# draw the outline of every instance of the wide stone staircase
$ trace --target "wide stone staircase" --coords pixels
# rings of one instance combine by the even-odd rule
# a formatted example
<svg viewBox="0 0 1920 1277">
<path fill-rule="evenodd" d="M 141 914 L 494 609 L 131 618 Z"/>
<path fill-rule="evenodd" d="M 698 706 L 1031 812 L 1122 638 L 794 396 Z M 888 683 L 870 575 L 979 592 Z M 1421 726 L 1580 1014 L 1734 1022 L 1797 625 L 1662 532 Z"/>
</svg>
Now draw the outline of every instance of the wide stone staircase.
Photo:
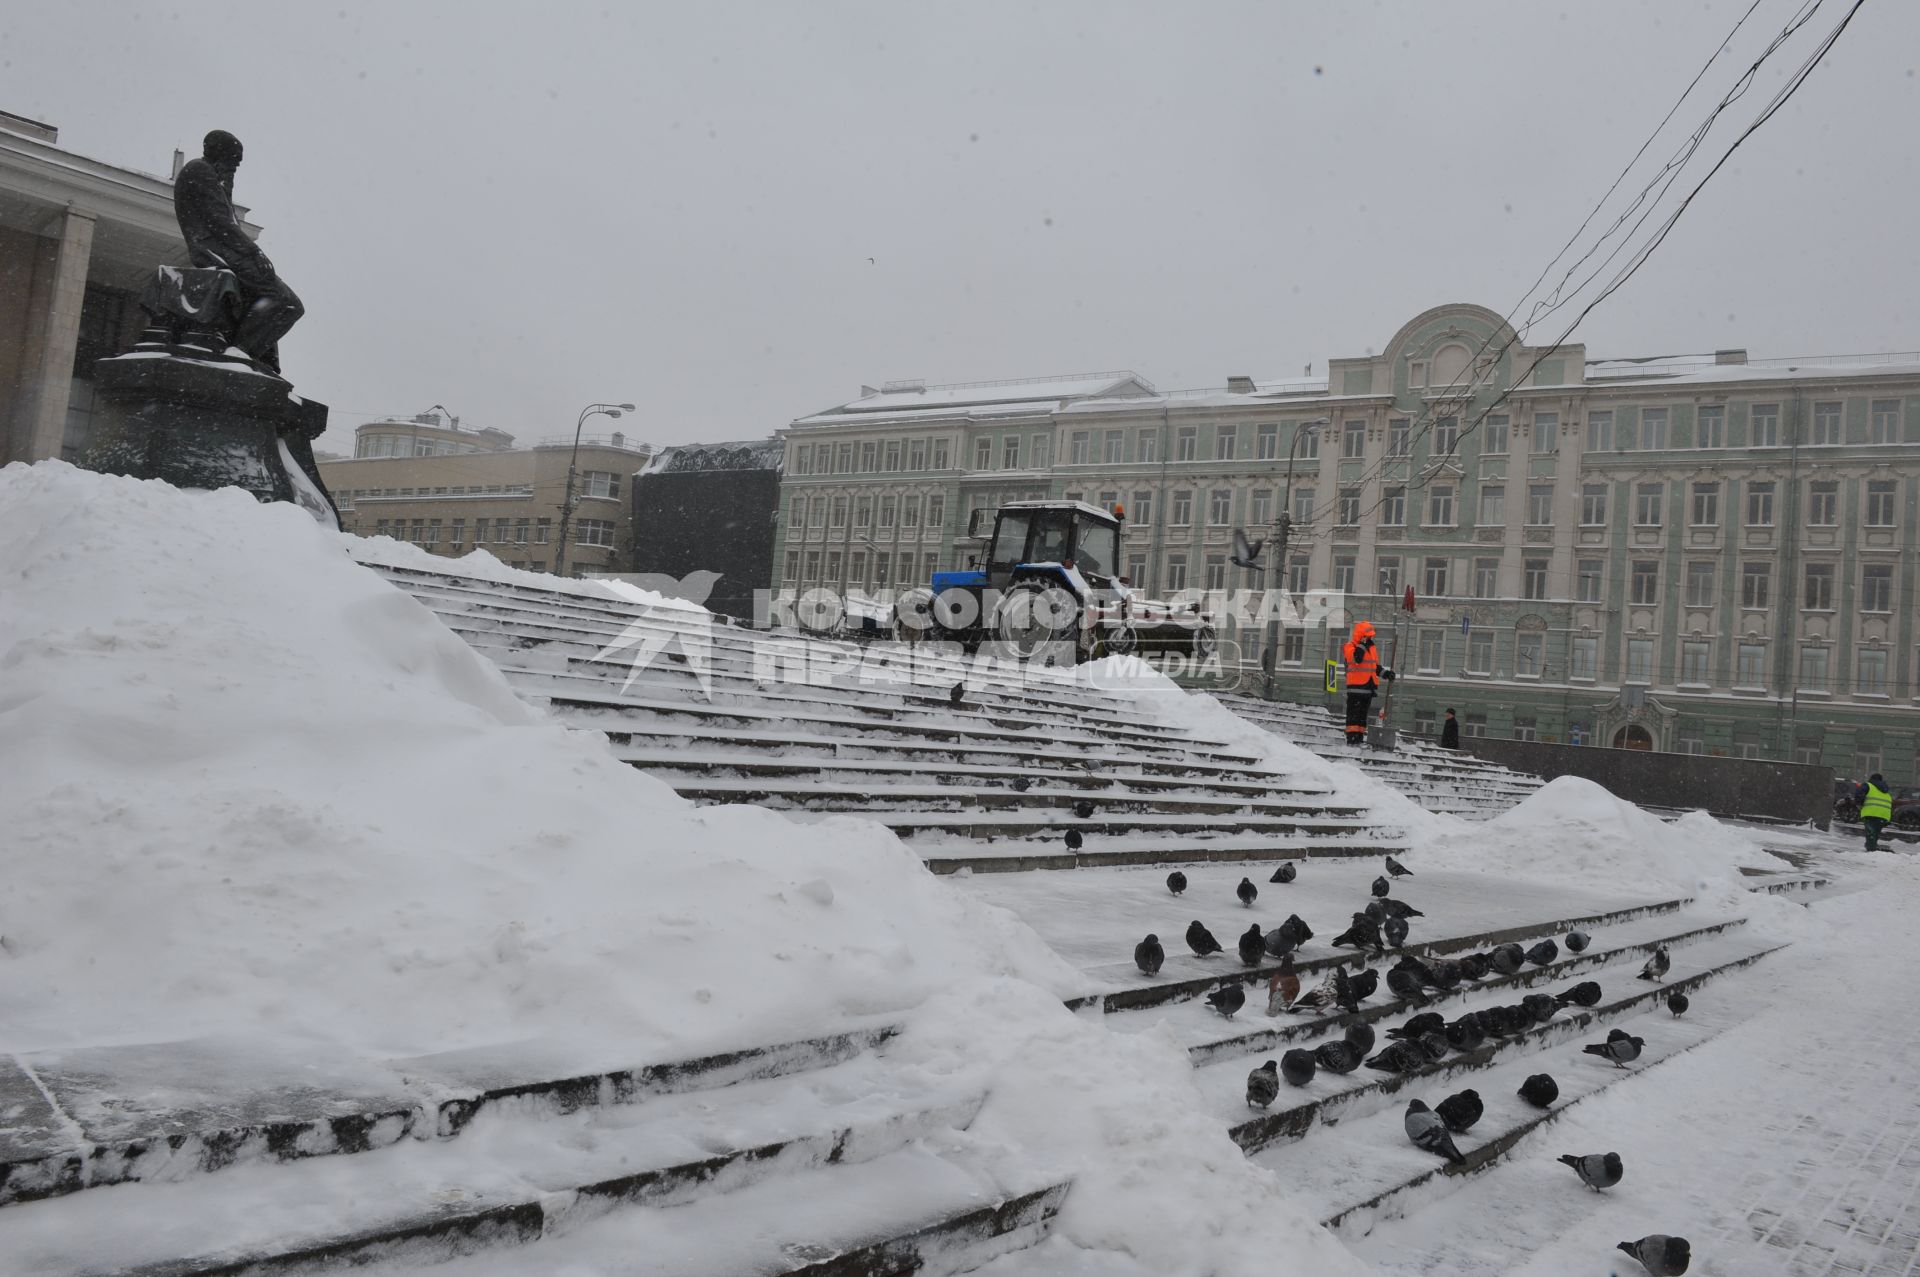
<svg viewBox="0 0 1920 1277">
<path fill-rule="evenodd" d="M 1148 699 L 1045 677 L 1016 678 L 934 661 L 867 670 L 859 650 L 711 626 L 697 615 L 442 573 L 379 568 L 502 668 L 517 689 L 697 802 L 757 802 L 805 819 L 851 811 L 895 827 L 936 871 L 970 870 L 954 886 L 1019 913 L 1086 977 L 1068 1006 L 1121 1032 L 1154 1032 L 1182 1043 L 1224 1131 L 1336 1230 L 1365 1230 L 1373 1220 L 1442 1195 L 1565 1109 L 1732 1028 L 1709 987 L 1767 957 L 1779 944 L 1685 898 L 1575 892 L 1423 869 L 1391 889 L 1424 911 L 1405 953 L 1432 959 L 1587 931 L 1586 951 L 1403 1000 L 1382 984 L 1353 1017 L 1266 1014 L 1277 959 L 1244 966 L 1232 947 L 1239 925 L 1301 914 L 1316 932 L 1294 955 L 1303 984 L 1396 961 L 1329 947 L 1401 838 L 1359 807 L 1280 774 L 1240 747 L 1146 718 Z M 350 1268 L 395 1274 L 443 1260 L 462 1275 L 572 1270 L 630 1274 L 993 1274 L 1139 1271 L 1126 1256 L 1079 1252 L 1051 1228 L 1073 1185 L 986 1159 L 964 1136 L 985 1095 L 893 1063 L 903 1026 L 882 1016 L 849 1030 L 679 1060 L 557 1061 L 532 1044 L 383 1062 L 304 1060 L 277 1085 L 222 1085 L 219 1042 L 117 1047 L 0 1063 L 0 1271 L 180 1277 Z M 1322 1072 L 1260 1111 L 1245 1104 L 1246 1072 L 1262 1060 L 1339 1035 L 1352 1018 L 1386 1028 L 1423 1009 L 1456 1016 L 1588 980 L 1603 986 L 1598 1002 L 1399 1074 Z M 1398 1125 L 1407 1098 L 1437 1099 L 1468 1085 L 1481 1091 L 1487 1113 L 1459 1142 L 1468 1162 L 1452 1168 L 1409 1146 Z M 1578 1051 L 1616 1026 L 1646 1037 L 1646 1054 L 1628 1071 Z M 1542 1112 L 1514 1095 L 1523 1076 L 1545 1071 L 1559 1080 L 1560 1101 Z M 1167 964 L 1149 978 L 1129 961 L 1133 942 L 1150 929 L 1167 941 Z M 1209 920 L 1228 952 L 1197 958 L 1178 939 L 1193 916 Z M 1203 999 L 1232 980 L 1248 986 L 1246 1009 L 1224 1020 Z M 1817 871 L 1757 876 L 1755 887 L 1789 893 L 1823 884 Z M 1634 978 L 1656 946 L 1673 954 L 1663 986 Z M 1674 1020 L 1661 1001 L 1672 988 L 1694 990 L 1694 1011 Z M 1251 909 L 1234 898 L 1242 875 L 1262 884 Z M 1177 863 L 1190 882 L 1176 899 L 1164 879 Z M 631 647 L 671 640 L 636 669 Z M 1267 881 L 1279 860 L 1296 863 L 1294 882 Z"/>
</svg>

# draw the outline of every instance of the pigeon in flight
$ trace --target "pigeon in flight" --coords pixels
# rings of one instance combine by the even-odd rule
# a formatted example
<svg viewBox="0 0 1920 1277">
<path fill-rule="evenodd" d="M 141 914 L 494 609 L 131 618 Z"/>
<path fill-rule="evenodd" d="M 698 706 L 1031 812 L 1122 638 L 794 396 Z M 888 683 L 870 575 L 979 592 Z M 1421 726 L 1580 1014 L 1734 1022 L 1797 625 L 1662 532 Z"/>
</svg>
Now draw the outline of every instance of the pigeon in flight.
<svg viewBox="0 0 1920 1277">
<path fill-rule="evenodd" d="M 1542 1073 L 1529 1076 L 1519 1089 L 1518 1094 L 1529 1103 L 1538 1108 L 1543 1109 L 1549 1108 L 1559 1098 L 1557 1084 L 1550 1075 Z"/>
<path fill-rule="evenodd" d="M 1635 1258 L 1655 1277 L 1680 1277 L 1687 1272 L 1690 1262 L 1690 1245 L 1685 1238 L 1656 1234 L 1647 1236 L 1633 1242 L 1621 1241 L 1616 1248 Z"/>
<path fill-rule="evenodd" d="M 1546 938 L 1525 952 L 1526 960 L 1536 966 L 1544 967 L 1552 963 L 1557 959 L 1559 950 L 1557 943 L 1551 938 Z"/>
<path fill-rule="evenodd" d="M 1356 1002 L 1368 999 L 1377 991 L 1380 977 L 1377 970 L 1369 968 L 1351 977 L 1350 982 L 1353 997 Z"/>
<path fill-rule="evenodd" d="M 1223 984 L 1207 995 L 1206 1000 L 1211 1007 L 1229 1020 L 1244 1006 L 1246 999 L 1245 986 L 1237 981 L 1230 981 Z"/>
<path fill-rule="evenodd" d="M 1442 1119 L 1449 1131 L 1458 1134 L 1467 1132 L 1483 1116 L 1484 1106 L 1476 1090 L 1467 1089 L 1441 1100 L 1434 1108 L 1434 1112 Z"/>
<path fill-rule="evenodd" d="M 1248 877 L 1243 877 L 1236 889 L 1236 894 L 1245 907 L 1251 908 L 1258 894 L 1258 890 Z"/>
<path fill-rule="evenodd" d="M 1667 1005 L 1673 1016 L 1677 1018 L 1685 1014 L 1690 1005 L 1687 995 L 1677 990 L 1669 994 Z"/>
<path fill-rule="evenodd" d="M 1300 996 L 1300 981 L 1290 953 L 1283 957 L 1281 968 L 1269 979 L 1267 1015 L 1273 1016 L 1290 1009 Z M 1276 933 L 1271 931 L 1267 934 L 1269 939 Z"/>
<path fill-rule="evenodd" d="M 1297 876 L 1297 868 L 1294 862 L 1290 860 L 1282 863 L 1269 880 L 1270 883 L 1279 883 L 1283 884 L 1295 882 Z"/>
<path fill-rule="evenodd" d="M 1282 1075 L 1291 1086 L 1300 1087 L 1311 1081 L 1316 1071 L 1315 1053 L 1301 1048 L 1295 1048 L 1284 1053 L 1281 1062 Z"/>
<path fill-rule="evenodd" d="M 1258 965 L 1264 955 L 1264 941 L 1259 925 L 1255 923 L 1238 939 L 1238 952 L 1243 964 L 1250 967 Z"/>
<path fill-rule="evenodd" d="M 1163 965 L 1165 956 L 1163 948 L 1156 934 L 1149 934 L 1135 946 L 1134 959 L 1137 967 L 1147 975 L 1156 975 Z"/>
<path fill-rule="evenodd" d="M 1409 1139 L 1420 1149 L 1443 1157 L 1454 1164 L 1463 1163 L 1465 1159 L 1458 1149 L 1444 1121 L 1418 1099 L 1409 1102 L 1404 1119 L 1404 1126 Z"/>
<path fill-rule="evenodd" d="M 1376 897 L 1385 897 L 1389 895 L 1391 888 L 1389 880 L 1386 875 L 1376 877 L 1371 886 L 1371 894 Z"/>
<path fill-rule="evenodd" d="M 1395 878 L 1403 876 L 1411 876 L 1413 873 L 1389 854 L 1385 858 L 1385 867 L 1389 875 Z"/>
<path fill-rule="evenodd" d="M 1313 1052 L 1317 1067 L 1338 1075 L 1350 1074 L 1358 1067 L 1366 1052 L 1352 1041 L 1344 1039 L 1336 1039 L 1321 1043 Z"/>
<path fill-rule="evenodd" d="M 1087 819 L 1092 817 L 1095 811 L 1095 803 L 1090 799 L 1082 798 L 1074 801 L 1071 808 L 1075 816 L 1082 819 Z"/>
<path fill-rule="evenodd" d="M 1577 954 L 1584 953 L 1590 942 L 1589 934 L 1579 931 L 1572 931 L 1565 937 L 1565 947 L 1570 953 Z"/>
<path fill-rule="evenodd" d="M 1618 1153 L 1610 1152 L 1605 1154 L 1561 1155 L 1557 1160 L 1573 1169 L 1587 1186 L 1597 1191 L 1613 1187 L 1619 1183 L 1623 1174 L 1622 1161 Z"/>
<path fill-rule="evenodd" d="M 1645 980 L 1657 982 L 1663 981 L 1671 966 L 1670 953 L 1665 945 L 1659 945 L 1643 968 L 1638 978 Z"/>
<path fill-rule="evenodd" d="M 1192 920 L 1186 934 L 1186 941 L 1196 956 L 1205 957 L 1211 954 L 1223 951 L 1223 946 L 1203 924 L 1197 920 Z"/>
<path fill-rule="evenodd" d="M 1598 1004 L 1602 996 L 1601 986 L 1596 981 L 1584 981 L 1555 996 L 1560 1005 L 1577 1005 L 1588 1009 Z"/>
<path fill-rule="evenodd" d="M 1167 878 L 1166 883 L 1169 890 L 1174 896 L 1179 896 L 1187 889 L 1188 883 L 1186 876 L 1183 872 L 1177 870 L 1170 873 Z"/>
<path fill-rule="evenodd" d="M 1607 1042 L 1583 1045 L 1583 1052 L 1608 1059 L 1619 1069 L 1640 1057 L 1644 1042 L 1642 1038 L 1630 1035 L 1621 1029 L 1615 1029 L 1610 1032 Z"/>
<path fill-rule="evenodd" d="M 1232 553 L 1229 559 L 1234 565 L 1257 571 L 1264 570 L 1264 565 L 1260 561 L 1258 556 L 1266 543 L 1265 539 L 1249 542 L 1244 532 L 1236 527 L 1232 534 Z"/>
<path fill-rule="evenodd" d="M 1277 1099 L 1279 1082 L 1277 1061 L 1270 1060 L 1252 1070 L 1248 1075 L 1246 1089 L 1246 1100 L 1249 1107 L 1267 1108 Z"/>
<path fill-rule="evenodd" d="M 1063 839 L 1064 845 L 1071 851 L 1079 851 L 1084 845 L 1084 837 L 1078 830 L 1070 829 L 1065 832 Z"/>
</svg>

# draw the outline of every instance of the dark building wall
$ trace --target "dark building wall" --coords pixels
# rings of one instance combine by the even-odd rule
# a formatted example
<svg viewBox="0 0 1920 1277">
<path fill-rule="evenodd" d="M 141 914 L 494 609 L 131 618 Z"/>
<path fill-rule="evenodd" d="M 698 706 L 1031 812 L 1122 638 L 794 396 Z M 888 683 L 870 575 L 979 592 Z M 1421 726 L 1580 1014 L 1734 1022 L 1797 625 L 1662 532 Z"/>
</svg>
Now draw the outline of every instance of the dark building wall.
<svg viewBox="0 0 1920 1277">
<path fill-rule="evenodd" d="M 634 572 L 661 573 L 681 578 L 700 569 L 721 574 L 705 604 L 712 610 L 750 622 L 754 616 L 754 591 L 771 589 L 780 471 L 765 469 L 670 472 L 637 475 L 632 485 Z"/>
<path fill-rule="evenodd" d="M 1832 769 L 1825 766 L 1607 748 L 1571 746 L 1493 738 L 1464 738 L 1461 746 L 1475 756 L 1550 780 L 1567 774 L 1591 780 L 1623 799 L 1645 805 L 1704 809 L 1716 815 L 1770 818 L 1794 822 L 1811 821 L 1823 829 L 1829 824 L 1834 799 Z"/>
</svg>

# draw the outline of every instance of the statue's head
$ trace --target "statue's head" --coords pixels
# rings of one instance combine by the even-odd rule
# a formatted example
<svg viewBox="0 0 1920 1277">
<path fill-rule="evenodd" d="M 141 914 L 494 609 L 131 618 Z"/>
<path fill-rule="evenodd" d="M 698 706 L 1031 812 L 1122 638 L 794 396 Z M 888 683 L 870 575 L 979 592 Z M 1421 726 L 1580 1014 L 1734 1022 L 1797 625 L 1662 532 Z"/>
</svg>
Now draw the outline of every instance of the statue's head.
<svg viewBox="0 0 1920 1277">
<path fill-rule="evenodd" d="M 243 157 L 243 147 L 238 138 L 226 131 L 217 129 L 208 133 L 203 140 L 203 155 L 205 160 L 221 171 L 230 173 L 237 169 Z"/>
</svg>

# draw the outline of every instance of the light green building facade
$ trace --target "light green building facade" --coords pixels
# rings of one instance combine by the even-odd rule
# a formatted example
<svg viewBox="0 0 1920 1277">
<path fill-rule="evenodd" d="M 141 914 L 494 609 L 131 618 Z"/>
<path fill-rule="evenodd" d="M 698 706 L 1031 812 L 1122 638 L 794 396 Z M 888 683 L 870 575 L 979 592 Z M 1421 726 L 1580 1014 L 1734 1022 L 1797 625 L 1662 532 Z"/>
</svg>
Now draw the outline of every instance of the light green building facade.
<svg viewBox="0 0 1920 1277">
<path fill-rule="evenodd" d="M 1233 377 L 1225 390 L 1163 393 L 1132 373 L 942 387 L 896 382 L 789 426 L 775 585 L 882 590 L 925 582 L 935 568 L 962 567 L 979 544 L 966 536 L 969 511 L 1028 496 L 1074 497 L 1128 508 L 1128 575 L 1152 593 L 1261 587 L 1228 561 L 1232 528 L 1269 539 L 1283 505 L 1295 516 L 1281 582 L 1294 590 L 1345 589 L 1350 617 L 1369 616 L 1398 649 L 1392 720 L 1403 729 L 1432 730 L 1450 705 L 1468 733 L 1822 762 L 1849 776 L 1880 769 L 1897 783 L 1920 781 L 1920 632 L 1915 573 L 1920 491 L 1920 355 L 1749 361 L 1743 351 L 1650 360 L 1589 359 L 1583 347 L 1528 348 L 1492 310 L 1456 303 L 1416 316 L 1374 356 L 1333 360 L 1326 377 L 1270 382 Z M 1323 661 L 1340 636 L 1289 628 L 1281 638 L 1278 684 L 1290 699 L 1318 699 Z M 1227 624 L 1244 657 L 1257 660 L 1260 635 Z"/>
</svg>

